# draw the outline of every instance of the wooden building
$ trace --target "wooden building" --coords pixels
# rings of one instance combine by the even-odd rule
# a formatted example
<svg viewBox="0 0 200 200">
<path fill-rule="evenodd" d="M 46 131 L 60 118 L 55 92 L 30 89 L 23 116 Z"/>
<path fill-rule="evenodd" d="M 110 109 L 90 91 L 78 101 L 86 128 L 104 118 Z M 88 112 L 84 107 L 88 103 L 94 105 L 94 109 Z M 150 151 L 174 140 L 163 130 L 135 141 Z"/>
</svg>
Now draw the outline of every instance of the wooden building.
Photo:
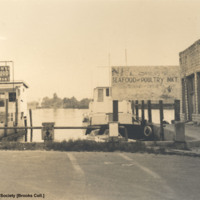
<svg viewBox="0 0 200 200">
<path fill-rule="evenodd" d="M 21 81 L 17 81 L 13 82 L 0 82 L 0 127 L 4 127 L 5 126 L 9 127 L 18 126 L 24 126 L 24 119 L 27 115 L 27 106 L 26 93 L 26 89 L 28 88 L 27 84 Z M 7 129 L 7 134 L 13 133 L 15 131 L 12 129 Z M 0 137 L 6 134 L 4 130 L 0 130 Z"/>
<path fill-rule="evenodd" d="M 181 120 L 184 121 L 191 121 L 195 122 L 199 124 L 200 122 L 200 39 L 193 44 L 189 47 L 183 51 L 179 53 L 181 72 L 182 94 L 181 103 Z"/>
</svg>

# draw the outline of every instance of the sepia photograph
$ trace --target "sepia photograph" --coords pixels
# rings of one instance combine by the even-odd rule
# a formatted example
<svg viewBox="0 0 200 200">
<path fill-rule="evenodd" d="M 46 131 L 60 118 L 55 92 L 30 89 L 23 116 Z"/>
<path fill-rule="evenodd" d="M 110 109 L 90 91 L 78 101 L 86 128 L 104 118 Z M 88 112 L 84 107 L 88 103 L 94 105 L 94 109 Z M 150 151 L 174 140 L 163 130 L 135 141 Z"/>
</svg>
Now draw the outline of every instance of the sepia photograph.
<svg viewBox="0 0 200 200">
<path fill-rule="evenodd" d="M 26 200 L 177 200 L 200 200 L 199 190 L 200 186 L 199 170 L 200 162 L 200 11 L 200 1 L 193 0 L 8 0 L 0 0 L 0 189 L 0 200 L 9 200 L 13 199 Z"/>
</svg>

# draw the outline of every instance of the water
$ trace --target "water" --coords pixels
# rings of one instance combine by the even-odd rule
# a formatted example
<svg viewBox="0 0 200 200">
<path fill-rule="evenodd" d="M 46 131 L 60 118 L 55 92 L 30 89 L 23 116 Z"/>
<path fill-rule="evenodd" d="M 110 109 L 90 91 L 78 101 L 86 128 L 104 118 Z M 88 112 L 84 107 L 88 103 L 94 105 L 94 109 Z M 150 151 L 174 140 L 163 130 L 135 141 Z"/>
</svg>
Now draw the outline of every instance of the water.
<svg viewBox="0 0 200 200">
<path fill-rule="evenodd" d="M 57 126 L 82 126 L 82 124 L 83 114 L 88 112 L 88 110 L 86 109 L 34 109 L 36 110 L 32 110 L 32 114 L 33 126 L 42 126 L 43 121 L 44 122 L 54 122 L 56 127 Z M 54 140 L 57 141 L 62 141 L 64 140 L 84 138 L 83 130 L 79 129 L 75 130 L 68 129 L 66 130 L 65 130 L 58 129 L 54 130 Z M 35 129 L 34 131 L 33 129 L 33 142 L 43 142 L 41 134 L 41 130 L 39 130 Z M 30 129 L 28 132 L 28 141 L 30 141 Z M 29 121 L 29 116 L 27 117 L 28 121 L 28 126 L 30 125 Z"/>
<path fill-rule="evenodd" d="M 167 109 L 163 111 L 164 119 L 166 121 L 170 123 L 171 123 L 171 120 L 174 120 L 174 110 L 168 109 Z M 158 109 L 153 109 L 152 112 L 152 122 L 158 124 L 160 123 L 160 110 Z M 148 119 L 148 111 L 149 110 L 145 109 L 145 119 Z M 141 117 L 141 110 L 139 110 L 139 117 Z"/>
<path fill-rule="evenodd" d="M 44 122 L 55 122 L 55 126 L 82 126 L 82 124 L 83 114 L 88 112 L 88 110 L 86 109 L 35 109 L 37 110 L 32 110 L 33 127 L 34 126 L 42 126 L 43 121 Z M 61 130 L 57 129 L 55 130 L 54 131 L 54 140 L 56 141 L 60 141 L 72 139 L 81 139 L 85 138 L 84 135 L 84 131 L 80 129 L 74 130 L 69 129 L 65 130 Z M 174 111 L 172 110 L 164 110 L 164 120 L 168 121 L 169 122 L 174 119 Z M 35 130 L 37 129 L 33 130 L 33 142 L 43 142 L 41 135 L 41 130 Z M 159 110 L 152 110 L 152 121 L 159 124 Z M 30 130 L 28 130 L 28 141 L 30 141 Z M 29 120 L 29 116 L 27 117 L 28 121 L 28 126 L 30 126 Z M 145 110 L 145 119 L 147 115 L 147 110 Z M 141 109 L 139 112 L 139 116 L 141 116 Z"/>
</svg>

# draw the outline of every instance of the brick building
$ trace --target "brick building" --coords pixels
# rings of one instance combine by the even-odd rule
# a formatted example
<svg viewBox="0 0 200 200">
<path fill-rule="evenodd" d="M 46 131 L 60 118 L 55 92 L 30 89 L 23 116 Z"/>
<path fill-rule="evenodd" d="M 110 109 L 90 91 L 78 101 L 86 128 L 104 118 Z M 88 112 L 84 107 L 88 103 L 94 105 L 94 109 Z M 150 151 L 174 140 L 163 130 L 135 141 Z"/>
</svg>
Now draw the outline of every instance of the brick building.
<svg viewBox="0 0 200 200">
<path fill-rule="evenodd" d="M 179 53 L 181 72 L 182 94 L 181 107 L 181 120 L 186 121 L 193 121 L 199 123 L 200 123 L 200 39 L 193 44 L 189 47 L 183 51 Z"/>
</svg>

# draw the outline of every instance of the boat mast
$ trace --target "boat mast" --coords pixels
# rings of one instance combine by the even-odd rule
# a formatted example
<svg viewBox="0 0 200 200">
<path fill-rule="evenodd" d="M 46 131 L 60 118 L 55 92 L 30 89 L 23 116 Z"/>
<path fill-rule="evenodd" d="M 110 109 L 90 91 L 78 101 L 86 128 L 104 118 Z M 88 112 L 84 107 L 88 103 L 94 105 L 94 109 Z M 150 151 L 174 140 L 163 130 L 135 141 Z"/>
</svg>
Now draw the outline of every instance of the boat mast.
<svg viewBox="0 0 200 200">
<path fill-rule="evenodd" d="M 127 49 L 125 47 L 125 65 L 127 68 Z"/>
</svg>

